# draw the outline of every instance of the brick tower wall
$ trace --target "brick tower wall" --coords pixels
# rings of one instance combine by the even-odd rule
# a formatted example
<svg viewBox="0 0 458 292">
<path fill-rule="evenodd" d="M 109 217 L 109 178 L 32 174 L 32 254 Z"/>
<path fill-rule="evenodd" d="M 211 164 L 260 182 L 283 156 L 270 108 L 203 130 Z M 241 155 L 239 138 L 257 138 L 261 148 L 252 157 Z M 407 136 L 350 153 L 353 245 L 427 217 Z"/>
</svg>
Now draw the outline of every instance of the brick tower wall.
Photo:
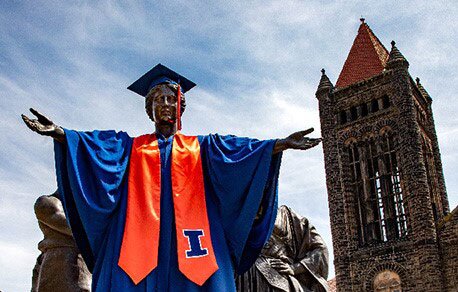
<svg viewBox="0 0 458 292">
<path fill-rule="evenodd" d="M 420 128 L 416 119 L 414 97 L 415 84 L 408 73 L 407 68 L 400 68 L 385 71 L 380 75 L 344 88 L 317 92 L 319 103 L 329 203 L 335 260 L 336 279 L 338 291 L 371 291 L 373 278 L 381 270 L 388 269 L 397 273 L 401 278 L 403 291 L 442 291 L 442 271 L 436 231 L 421 144 Z M 343 150 L 348 139 L 362 140 L 365 135 L 376 135 L 386 126 L 391 127 L 395 135 L 395 146 L 397 150 L 402 174 L 402 182 L 408 226 L 408 235 L 402 239 L 361 246 L 357 230 L 358 204 L 351 184 L 350 169 L 348 165 L 348 154 Z M 388 108 L 343 124 L 339 122 L 341 112 L 364 103 L 370 103 L 372 99 L 388 95 L 392 106 Z M 431 116 L 430 133 L 434 125 Z M 446 198 L 444 185 L 442 196 Z"/>
</svg>

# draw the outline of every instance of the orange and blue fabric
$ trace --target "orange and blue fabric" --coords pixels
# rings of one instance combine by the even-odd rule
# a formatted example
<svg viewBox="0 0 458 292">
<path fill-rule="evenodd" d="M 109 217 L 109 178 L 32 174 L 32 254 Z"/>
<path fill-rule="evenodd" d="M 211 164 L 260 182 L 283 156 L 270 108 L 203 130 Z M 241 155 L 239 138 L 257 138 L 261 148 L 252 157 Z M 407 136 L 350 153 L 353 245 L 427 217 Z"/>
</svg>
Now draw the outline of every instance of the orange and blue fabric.
<svg viewBox="0 0 458 292">
<path fill-rule="evenodd" d="M 177 133 L 173 142 L 172 153 L 173 160 L 171 166 L 172 188 L 175 216 L 178 262 L 179 270 L 190 280 L 200 286 L 218 269 L 211 241 L 211 234 L 207 214 L 203 175 L 200 153 L 200 146 L 196 136 L 185 136 Z M 142 280 L 157 266 L 159 242 L 160 222 L 161 165 L 159 148 L 156 135 L 144 135 L 134 139 L 130 161 L 126 222 L 118 265 L 132 278 L 136 285 Z"/>
<path fill-rule="evenodd" d="M 55 142 L 55 155 L 58 186 L 67 216 L 79 248 L 93 274 L 93 291 L 235 291 L 234 270 L 240 273 L 251 266 L 271 233 L 276 214 L 278 177 L 281 155 L 271 155 L 275 140 L 259 141 L 254 139 L 215 135 L 191 137 L 180 135 L 168 138 L 157 135 L 147 135 L 133 139 L 123 132 L 106 131 L 81 132 L 65 130 L 67 140 L 65 144 Z M 124 244 L 133 250 L 133 257 L 123 255 Z M 254 220 L 261 204 L 264 212 L 260 219 Z M 134 149 L 147 150 L 134 159 Z M 148 196 L 131 197 L 132 190 Z M 137 276 L 131 276 L 123 269 L 132 269 Z M 139 221 L 140 225 L 130 225 L 132 221 Z M 211 258 L 211 264 L 200 262 Z M 130 209 L 130 204 L 139 208 Z M 191 195 L 199 199 L 190 200 Z"/>
</svg>

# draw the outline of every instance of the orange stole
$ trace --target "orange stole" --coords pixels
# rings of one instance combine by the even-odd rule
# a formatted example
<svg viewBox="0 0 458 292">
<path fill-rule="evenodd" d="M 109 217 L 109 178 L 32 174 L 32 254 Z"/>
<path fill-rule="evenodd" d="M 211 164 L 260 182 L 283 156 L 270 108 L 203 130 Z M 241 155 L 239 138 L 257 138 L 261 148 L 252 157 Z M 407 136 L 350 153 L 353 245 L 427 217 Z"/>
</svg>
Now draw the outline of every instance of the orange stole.
<svg viewBox="0 0 458 292">
<path fill-rule="evenodd" d="M 178 262 L 180 271 L 191 281 L 201 286 L 218 268 L 211 240 L 210 227 L 208 219 L 201 157 L 200 154 L 200 146 L 197 137 L 193 136 L 185 136 L 180 134 L 176 134 L 173 142 L 171 167 L 172 187 L 177 237 Z M 205 249 L 209 252 L 205 256 L 188 257 L 187 252 L 191 247 L 190 238 L 184 235 L 185 230 L 202 230 L 203 236 L 199 237 L 200 247 Z"/>
<path fill-rule="evenodd" d="M 172 152 L 171 172 L 173 200 L 174 204 L 177 240 L 177 248 L 179 269 L 188 279 L 199 285 L 203 285 L 206 281 L 218 268 L 211 241 L 210 227 L 207 214 L 200 148 L 197 137 L 193 136 L 185 136 L 177 133 L 174 137 Z M 160 227 L 160 217 L 161 175 L 160 154 L 156 136 L 152 134 L 136 137 L 133 143 L 129 169 L 127 210 L 125 227 L 118 265 L 127 273 L 136 285 L 145 278 L 157 265 Z M 191 243 L 191 237 L 186 236 L 186 232 L 194 232 L 197 230 L 203 235 L 198 237 L 199 251 L 205 250 L 207 254 L 199 256 L 188 256 L 197 237 Z"/>
<path fill-rule="evenodd" d="M 128 186 L 128 196 L 126 218 L 125 226 L 118 265 L 128 274 L 136 285 L 143 279 L 157 266 L 160 225 L 160 209 L 161 175 L 160 155 L 157 138 L 152 134 L 134 138 L 131 153 L 129 169 Z"/>
</svg>

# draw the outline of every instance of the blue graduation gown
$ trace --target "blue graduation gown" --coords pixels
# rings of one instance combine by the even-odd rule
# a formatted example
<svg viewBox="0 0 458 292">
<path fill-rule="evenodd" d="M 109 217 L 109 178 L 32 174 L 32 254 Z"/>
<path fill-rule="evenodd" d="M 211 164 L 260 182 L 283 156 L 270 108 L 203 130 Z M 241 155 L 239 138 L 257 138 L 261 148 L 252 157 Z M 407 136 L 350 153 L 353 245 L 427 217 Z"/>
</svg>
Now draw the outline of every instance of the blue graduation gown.
<svg viewBox="0 0 458 292">
<path fill-rule="evenodd" d="M 137 286 L 118 265 L 126 215 L 128 164 L 133 139 L 124 132 L 107 131 L 79 132 L 66 130 L 66 143 L 55 143 L 55 156 L 58 187 L 68 220 L 79 248 L 88 266 L 93 273 L 93 291 L 235 291 L 234 276 L 235 272 L 242 273 L 252 265 L 272 231 L 277 209 L 277 186 L 281 154 L 271 156 L 275 140 L 261 141 L 254 139 L 215 135 L 197 136 L 200 144 L 204 176 L 207 209 L 214 251 L 219 268 L 201 287 L 188 280 L 178 269 L 177 249 L 171 181 L 171 155 L 173 136 L 167 139 L 157 134 L 161 158 L 161 195 L 160 234 L 158 266 L 145 278 Z M 260 205 L 263 208 L 262 216 L 255 219 Z"/>
</svg>

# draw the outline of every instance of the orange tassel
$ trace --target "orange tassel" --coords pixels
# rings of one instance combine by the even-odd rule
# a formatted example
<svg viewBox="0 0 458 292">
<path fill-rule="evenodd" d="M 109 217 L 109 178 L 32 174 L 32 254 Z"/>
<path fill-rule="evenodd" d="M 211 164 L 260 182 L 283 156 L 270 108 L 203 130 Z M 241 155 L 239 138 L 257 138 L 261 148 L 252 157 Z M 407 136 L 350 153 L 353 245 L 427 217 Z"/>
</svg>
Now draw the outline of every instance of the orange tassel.
<svg viewBox="0 0 458 292">
<path fill-rule="evenodd" d="M 182 127 L 181 126 L 181 88 L 180 84 L 178 84 L 177 91 L 177 101 L 176 118 L 176 123 L 177 131 L 180 131 Z"/>
</svg>

